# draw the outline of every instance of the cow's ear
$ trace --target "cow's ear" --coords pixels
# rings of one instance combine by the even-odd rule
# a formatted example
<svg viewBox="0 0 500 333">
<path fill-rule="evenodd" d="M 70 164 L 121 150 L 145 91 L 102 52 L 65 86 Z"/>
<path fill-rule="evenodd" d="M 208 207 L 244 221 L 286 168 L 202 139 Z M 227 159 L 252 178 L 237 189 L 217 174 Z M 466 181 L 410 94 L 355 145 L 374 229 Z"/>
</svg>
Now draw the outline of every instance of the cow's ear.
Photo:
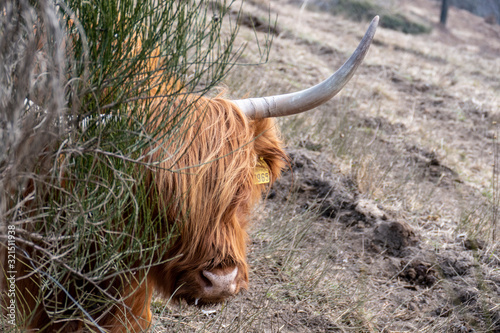
<svg viewBox="0 0 500 333">
<path fill-rule="evenodd" d="M 283 148 L 283 143 L 281 139 L 276 125 L 274 119 L 266 118 L 268 119 L 254 120 L 252 123 L 254 130 L 255 139 L 254 144 L 255 152 L 258 159 L 262 159 L 270 173 L 270 181 L 271 183 L 280 177 L 282 169 L 284 169 L 289 164 L 287 156 Z"/>
<path fill-rule="evenodd" d="M 285 168 L 290 167 L 289 159 L 284 150 L 280 149 L 274 151 L 273 154 L 268 156 L 269 157 L 264 159 L 268 167 L 270 172 L 271 184 L 279 178 L 280 178 L 282 172 Z"/>
</svg>

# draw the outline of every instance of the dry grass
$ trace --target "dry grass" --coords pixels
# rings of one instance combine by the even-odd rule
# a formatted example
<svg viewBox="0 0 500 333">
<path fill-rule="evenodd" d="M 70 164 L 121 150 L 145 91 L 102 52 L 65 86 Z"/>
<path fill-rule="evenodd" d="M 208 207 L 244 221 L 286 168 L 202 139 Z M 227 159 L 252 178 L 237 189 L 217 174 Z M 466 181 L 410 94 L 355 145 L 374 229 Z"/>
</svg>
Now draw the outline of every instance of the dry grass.
<svg viewBox="0 0 500 333">
<path fill-rule="evenodd" d="M 430 35 L 411 36 L 380 28 L 373 46 L 358 74 L 336 99 L 307 114 L 278 120 L 292 154 L 308 156 L 315 169 L 311 175 L 298 170 L 272 191 L 273 195 L 255 214 L 249 257 L 251 267 L 251 290 L 206 315 L 199 308 L 170 306 L 159 317 L 162 327 L 181 332 L 316 332 L 320 331 L 359 332 L 429 332 L 474 330 L 478 332 L 498 331 L 500 288 L 499 230 L 493 208 L 498 202 L 498 189 L 492 185 L 492 164 L 497 156 L 494 137 L 499 108 L 500 46 L 500 27 L 489 25 L 465 12 L 451 9 L 447 31 L 437 25 L 439 7 L 435 2 L 424 0 L 412 1 L 394 0 L 389 5 L 434 27 Z M 275 36 L 269 62 L 259 67 L 238 66 L 225 81 L 232 98 L 282 93 L 305 88 L 325 78 L 344 61 L 357 44 L 367 24 L 353 22 L 324 13 L 303 10 L 284 1 L 248 1 L 244 8 L 247 14 L 262 18 L 268 5 L 272 16 L 278 15 L 279 36 Z M 334 186 L 346 183 L 352 184 L 354 199 L 364 198 L 380 207 L 386 219 L 406 222 L 419 241 L 397 255 L 373 249 L 372 237 L 383 220 L 364 217 L 350 226 L 341 215 L 326 217 L 322 214 L 325 202 L 343 195 L 336 193 L 326 199 L 315 196 L 302 181 L 310 176 Z M 417 262 L 428 264 L 427 273 L 434 272 L 438 280 L 431 286 L 423 286 L 401 278 Z M 248 43 L 242 62 L 255 60 L 252 55 L 258 53 L 258 45 Z M 254 32 L 242 26 L 241 41 L 251 41 Z"/>
<path fill-rule="evenodd" d="M 433 27 L 430 35 L 412 36 L 380 28 L 362 68 L 338 97 L 314 111 L 278 121 L 293 160 L 292 167 L 255 212 L 249 247 L 250 290 L 223 304 L 209 308 L 199 308 L 158 299 L 152 304 L 155 317 L 153 332 L 463 332 L 498 332 L 500 328 L 500 226 L 498 222 L 498 171 L 493 172 L 492 164 L 498 164 L 497 138 L 500 104 L 500 59 L 500 27 L 491 25 L 463 11 L 451 9 L 447 31 L 437 26 L 439 6 L 431 0 L 394 0 L 376 3 L 393 7 Z M 252 0 L 244 6 L 245 14 L 263 21 L 278 16 L 278 29 L 268 63 L 257 67 L 243 65 L 260 61 L 262 45 L 253 44 L 255 33 L 264 41 L 263 34 L 242 25 L 239 42 L 247 46 L 240 63 L 224 81 L 231 98 L 284 93 L 308 87 L 329 76 L 355 48 L 368 24 L 355 22 L 299 7 L 285 0 Z M 393 225 L 405 229 L 393 231 Z"/>
</svg>

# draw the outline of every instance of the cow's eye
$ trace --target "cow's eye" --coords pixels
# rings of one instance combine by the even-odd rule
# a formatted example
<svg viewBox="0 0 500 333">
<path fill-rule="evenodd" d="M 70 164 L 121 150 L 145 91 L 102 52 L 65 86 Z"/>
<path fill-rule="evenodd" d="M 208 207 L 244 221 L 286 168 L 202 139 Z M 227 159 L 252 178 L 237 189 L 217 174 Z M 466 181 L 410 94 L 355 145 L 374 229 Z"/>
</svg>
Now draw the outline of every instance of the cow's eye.
<svg viewBox="0 0 500 333">
<path fill-rule="evenodd" d="M 220 269 L 231 268 L 236 266 L 236 263 L 230 258 L 226 258 L 223 262 L 219 264 L 216 268 Z"/>
</svg>

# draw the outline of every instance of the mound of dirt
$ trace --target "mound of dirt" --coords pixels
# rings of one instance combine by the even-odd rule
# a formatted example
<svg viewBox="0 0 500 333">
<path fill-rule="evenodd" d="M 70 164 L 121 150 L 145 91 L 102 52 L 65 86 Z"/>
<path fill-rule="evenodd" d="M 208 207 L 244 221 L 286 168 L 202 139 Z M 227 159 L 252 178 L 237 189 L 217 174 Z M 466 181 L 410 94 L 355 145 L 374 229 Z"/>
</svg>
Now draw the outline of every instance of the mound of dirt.
<svg viewBox="0 0 500 333">
<path fill-rule="evenodd" d="M 388 279 L 377 284 L 378 299 L 384 299 L 386 306 L 398 308 L 403 301 L 408 310 L 423 316 L 449 319 L 457 308 L 463 313 L 479 322 L 492 322 L 500 329 L 498 318 L 480 311 L 480 306 L 496 307 L 495 303 L 500 295 L 500 284 L 494 271 L 484 272 L 483 286 L 470 287 L 477 284 L 478 253 L 480 244 L 473 240 L 458 241 L 440 252 L 433 249 L 431 244 L 423 240 L 411 226 L 404 221 L 393 218 L 390 213 L 379 204 L 361 195 L 354 180 L 343 174 L 329 160 L 324 154 L 302 148 L 290 148 L 288 152 L 291 159 L 291 167 L 275 185 L 268 200 L 272 207 L 281 206 L 285 201 L 294 200 L 296 206 L 316 212 L 320 223 L 335 225 L 343 235 L 343 241 L 349 245 L 338 245 L 346 258 L 363 258 L 362 261 L 352 263 L 357 269 L 372 277 L 379 276 Z M 458 177 L 448 168 L 440 164 L 432 153 L 425 152 L 412 148 L 407 150 L 410 156 L 418 155 L 428 169 L 434 166 L 451 177 Z M 320 231 L 315 239 L 311 234 L 312 246 L 321 246 L 323 238 Z M 483 294 L 474 290 L 478 287 L 492 291 L 491 298 L 485 298 Z M 459 322 L 458 327 L 469 327 L 467 322 Z M 385 293 L 394 294 L 390 300 L 384 297 Z M 406 327 L 403 322 L 390 327 Z M 420 299 L 420 302 L 408 301 L 412 299 Z M 427 296 L 421 299 L 422 293 Z M 432 170 L 428 176 L 432 176 Z"/>
<path fill-rule="evenodd" d="M 362 235 L 372 251 L 379 253 L 383 251 L 398 257 L 404 256 L 408 248 L 418 245 L 418 240 L 413 231 L 407 223 L 393 219 L 383 208 L 375 202 L 361 196 L 354 180 L 342 174 L 332 166 L 327 157 L 318 152 L 314 152 L 301 148 L 289 148 L 288 153 L 291 163 L 291 167 L 274 186 L 270 199 L 284 201 L 289 200 L 293 197 L 294 202 L 304 209 L 315 211 L 328 222 L 333 221 L 345 227 L 352 228 L 359 234 L 362 229 Z"/>
</svg>

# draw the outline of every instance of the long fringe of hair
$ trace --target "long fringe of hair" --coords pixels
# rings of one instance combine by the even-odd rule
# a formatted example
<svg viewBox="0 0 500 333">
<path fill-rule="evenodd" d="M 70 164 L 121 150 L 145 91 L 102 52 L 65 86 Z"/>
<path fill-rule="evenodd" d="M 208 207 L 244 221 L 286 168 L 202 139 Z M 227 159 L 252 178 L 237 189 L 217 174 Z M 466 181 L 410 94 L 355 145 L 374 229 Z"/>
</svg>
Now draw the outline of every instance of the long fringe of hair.
<svg viewBox="0 0 500 333">
<path fill-rule="evenodd" d="M 278 178 L 288 160 L 273 119 L 250 120 L 231 102 L 220 97 L 212 99 L 201 97 L 192 97 L 171 105 L 172 110 L 189 109 L 180 129 L 182 134 L 181 145 L 166 141 L 163 145 L 167 150 L 156 150 L 153 160 L 162 161 L 148 176 L 160 196 L 165 208 L 162 213 L 166 223 L 175 225 L 178 230 L 178 239 L 167 253 L 165 258 L 166 264 L 161 268 L 162 285 L 157 286 L 168 296 L 173 293 L 178 278 L 175 274 L 203 269 L 223 268 L 236 265 L 245 272 L 243 279 L 248 282 L 246 258 L 247 233 L 246 228 L 251 210 L 266 189 L 266 185 L 255 185 L 255 168 L 262 157 L 270 171 L 271 183 Z M 157 107 L 156 112 L 167 112 Z"/>
</svg>

